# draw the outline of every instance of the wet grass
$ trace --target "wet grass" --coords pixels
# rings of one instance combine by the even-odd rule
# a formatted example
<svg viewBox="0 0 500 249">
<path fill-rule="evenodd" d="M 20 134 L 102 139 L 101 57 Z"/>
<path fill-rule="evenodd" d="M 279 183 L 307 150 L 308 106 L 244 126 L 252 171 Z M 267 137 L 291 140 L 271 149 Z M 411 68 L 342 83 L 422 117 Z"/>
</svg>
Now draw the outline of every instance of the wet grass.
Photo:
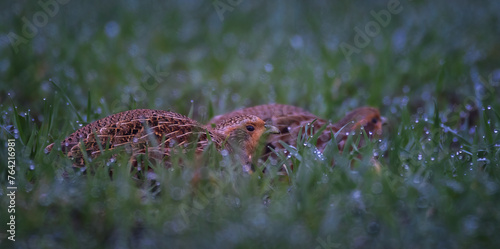
<svg viewBox="0 0 500 249">
<path fill-rule="evenodd" d="M 369 12 L 387 10 L 388 1 L 329 3 L 321 1 L 275 3 L 243 1 L 220 18 L 211 1 L 134 2 L 124 3 L 88 1 L 80 3 L 70 1 L 38 28 L 36 34 L 15 48 L 8 43 L 9 31 L 23 37 L 24 16 L 31 21 L 43 8 L 37 4 L 1 3 L 0 44 L 1 158 L 7 158 L 7 139 L 16 139 L 16 242 L 8 241 L 7 225 L 0 226 L 1 248 L 207 248 L 277 248 L 495 248 L 500 242 L 496 233 L 500 228 L 500 102 L 498 97 L 500 88 L 499 3 L 492 1 L 471 4 L 466 1 L 455 1 L 453 5 L 443 1 L 400 1 L 401 9 L 367 44 L 351 55 L 349 63 L 341 48 L 344 43 L 355 46 L 356 27 L 362 29 L 375 18 Z M 130 169 L 126 152 L 113 161 L 107 154 L 88 164 L 94 175 L 72 170 L 71 161 L 56 151 L 45 156 L 44 146 L 61 140 L 82 125 L 110 114 L 134 108 L 173 110 L 203 122 L 215 115 L 238 108 L 271 102 L 293 104 L 335 121 L 354 108 L 365 105 L 378 106 L 389 121 L 382 138 L 341 156 L 333 148 L 319 157 L 306 138 L 293 155 L 294 170 L 287 179 L 277 175 L 273 162 L 262 163 L 269 173 L 248 175 L 241 173 L 241 166 L 222 155 L 207 156 L 200 162 L 182 154 L 169 170 L 153 164 L 158 178 L 150 180 L 145 173 Z M 1 167 L 0 225 L 8 222 L 8 168 Z M 377 155 L 382 172 L 374 172 L 370 158 Z M 333 169 L 328 162 L 333 158 L 338 163 Z"/>
</svg>

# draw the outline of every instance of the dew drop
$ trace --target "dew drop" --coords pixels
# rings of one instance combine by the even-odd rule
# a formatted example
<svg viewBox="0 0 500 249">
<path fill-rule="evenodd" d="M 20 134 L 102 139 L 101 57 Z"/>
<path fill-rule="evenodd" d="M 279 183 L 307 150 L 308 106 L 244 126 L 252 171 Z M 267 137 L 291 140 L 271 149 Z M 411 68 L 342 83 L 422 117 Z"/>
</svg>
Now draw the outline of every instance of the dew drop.
<svg viewBox="0 0 500 249">
<path fill-rule="evenodd" d="M 118 35 L 120 31 L 120 25 L 115 21 L 111 21 L 107 23 L 106 23 L 105 27 L 105 31 L 106 35 L 110 38 L 112 38 Z"/>
<path fill-rule="evenodd" d="M 302 37 L 298 35 L 296 35 L 292 37 L 289 42 L 290 42 L 290 45 L 295 49 L 300 49 L 303 45 L 304 42 L 303 41 Z"/>
<path fill-rule="evenodd" d="M 266 72 L 268 72 L 268 73 L 273 71 L 274 68 L 272 64 L 268 63 L 264 66 Z"/>
<path fill-rule="evenodd" d="M 221 151 L 221 155 L 224 157 L 228 156 L 229 154 L 229 152 L 228 151 L 224 149 L 224 150 Z"/>
</svg>

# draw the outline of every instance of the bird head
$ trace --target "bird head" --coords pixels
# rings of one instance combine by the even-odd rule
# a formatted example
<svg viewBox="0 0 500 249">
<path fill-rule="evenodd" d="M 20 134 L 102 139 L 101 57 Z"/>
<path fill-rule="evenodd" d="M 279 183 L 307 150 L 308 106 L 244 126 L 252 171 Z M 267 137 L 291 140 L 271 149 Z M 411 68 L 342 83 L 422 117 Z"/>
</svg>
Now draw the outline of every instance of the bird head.
<svg viewBox="0 0 500 249">
<path fill-rule="evenodd" d="M 350 112 L 335 125 L 339 129 L 346 132 L 358 131 L 362 126 L 367 133 L 372 134 L 379 137 L 382 133 L 382 126 L 386 123 L 386 119 L 380 115 L 380 111 L 376 108 L 370 107 L 360 107 Z"/>
<path fill-rule="evenodd" d="M 262 136 L 269 133 L 279 133 L 279 129 L 272 125 L 267 124 L 261 119 L 256 116 L 250 115 L 239 115 L 224 120 L 218 123 L 214 129 L 225 137 L 232 148 L 237 150 L 241 150 L 245 158 L 250 158 L 257 148 L 257 147 Z"/>
</svg>

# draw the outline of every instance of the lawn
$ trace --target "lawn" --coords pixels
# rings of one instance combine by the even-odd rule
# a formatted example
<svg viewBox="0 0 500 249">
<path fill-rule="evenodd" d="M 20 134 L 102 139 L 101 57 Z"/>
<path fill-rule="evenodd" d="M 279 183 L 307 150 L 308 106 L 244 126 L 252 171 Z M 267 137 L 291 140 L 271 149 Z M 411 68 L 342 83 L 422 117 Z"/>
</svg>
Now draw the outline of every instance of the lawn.
<svg viewBox="0 0 500 249">
<path fill-rule="evenodd" d="M 0 248 L 404 248 L 497 248 L 500 242 L 500 72 L 500 1 L 426 1 L 422 0 L 348 1 L 240 1 L 226 0 L 204 1 L 83 1 L 44 0 L 0 2 L 0 153 L 3 165 L 0 169 Z M 336 121 L 354 108 L 367 105 L 377 107 L 389 121 L 382 137 L 353 150 L 339 154 L 334 143 L 324 154 L 318 156 L 309 137 L 302 138 L 290 160 L 295 170 L 286 177 L 277 174 L 277 162 L 260 162 L 256 174 L 242 173 L 241 164 L 215 152 L 195 160 L 191 154 L 179 155 L 170 169 L 157 164 L 141 165 L 154 168 L 154 176 L 129 165 L 129 155 L 124 151 L 114 160 L 108 153 L 90 162 L 85 170 L 73 170 L 71 161 L 59 151 L 44 154 L 45 145 L 60 141 L 83 125 L 111 114 L 137 108 L 172 110 L 204 123 L 214 116 L 240 108 L 267 103 L 280 103 L 300 106 L 321 117 Z M 377 157 L 382 171 L 373 170 L 372 156 Z M 199 174 L 202 180 L 192 183 Z M 329 164 L 335 158 L 335 168 Z"/>
</svg>

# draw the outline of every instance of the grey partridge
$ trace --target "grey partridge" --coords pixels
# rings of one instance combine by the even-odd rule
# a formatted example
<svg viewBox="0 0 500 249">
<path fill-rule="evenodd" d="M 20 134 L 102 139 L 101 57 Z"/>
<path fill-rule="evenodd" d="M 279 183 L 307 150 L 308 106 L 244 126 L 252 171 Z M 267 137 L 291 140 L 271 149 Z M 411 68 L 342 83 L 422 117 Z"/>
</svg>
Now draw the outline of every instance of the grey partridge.
<svg viewBox="0 0 500 249">
<path fill-rule="evenodd" d="M 95 158 L 105 150 L 110 150 L 120 147 L 124 147 L 131 150 L 134 154 L 141 154 L 147 151 L 161 157 L 169 156 L 174 148 L 183 148 L 193 145 L 198 153 L 203 151 L 211 140 L 218 150 L 226 149 L 230 152 L 236 152 L 247 164 L 258 144 L 260 137 L 265 133 L 278 132 L 277 128 L 266 124 L 262 119 L 252 115 L 235 115 L 219 121 L 215 127 L 205 126 L 187 117 L 177 113 L 168 111 L 144 109 L 136 109 L 115 114 L 95 121 L 77 130 L 61 142 L 61 151 L 74 160 L 74 165 L 80 167 L 85 164 L 83 152 L 84 150 L 89 158 Z M 54 142 L 45 148 L 47 154 L 54 148 Z"/>
<path fill-rule="evenodd" d="M 379 109 L 371 107 L 361 107 L 354 110 L 345 115 L 341 120 L 336 123 L 332 123 L 313 114 L 299 107 L 280 104 L 266 104 L 242 109 L 214 117 L 209 123 L 217 123 L 226 118 L 244 114 L 257 116 L 267 122 L 270 122 L 280 130 L 280 134 L 274 134 L 269 136 L 267 140 L 267 147 L 274 149 L 284 149 L 280 141 L 295 147 L 300 130 L 304 135 L 306 125 L 311 128 L 306 132 L 311 135 L 311 129 L 313 134 L 320 128 L 326 124 L 326 127 L 318 138 L 316 146 L 322 153 L 327 144 L 334 136 L 331 131 L 335 133 L 339 132 L 337 136 L 337 142 L 339 146 L 339 150 L 342 151 L 349 134 L 353 132 L 359 132 L 362 126 L 370 137 L 379 136 L 382 134 L 382 125 L 385 121 L 385 118 L 381 117 Z M 269 149 L 264 156 L 264 160 L 268 157 L 271 151 Z"/>
</svg>

